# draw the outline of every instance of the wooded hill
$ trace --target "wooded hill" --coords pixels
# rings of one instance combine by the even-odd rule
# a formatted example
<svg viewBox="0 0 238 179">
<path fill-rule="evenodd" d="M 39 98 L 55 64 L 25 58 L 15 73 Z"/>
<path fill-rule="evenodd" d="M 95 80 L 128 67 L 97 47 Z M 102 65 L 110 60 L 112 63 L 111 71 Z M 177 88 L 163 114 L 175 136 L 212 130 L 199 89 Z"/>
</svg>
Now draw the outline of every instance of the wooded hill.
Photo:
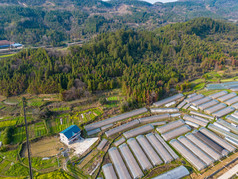
<svg viewBox="0 0 238 179">
<path fill-rule="evenodd" d="M 113 0 L 106 2 L 99 0 L 13 0 L 1 0 L 0 5 L 0 39 L 5 39 L 21 43 L 25 45 L 45 45 L 58 46 L 63 44 L 67 41 L 81 40 L 90 39 L 93 35 L 110 31 L 115 31 L 119 29 L 146 30 L 153 30 L 159 27 L 176 22 L 183 22 L 198 17 L 209 17 L 219 19 L 224 19 L 234 21 L 238 20 L 238 1 L 234 0 L 189 0 L 170 3 L 159 3 L 151 4 L 146 2 L 135 0 Z"/>
<path fill-rule="evenodd" d="M 124 93 L 138 102 L 145 102 L 149 103 L 160 99 L 164 93 L 169 92 L 172 87 L 182 91 L 190 87 L 188 81 L 200 77 L 207 71 L 217 69 L 224 69 L 228 66 L 237 67 L 238 50 L 237 46 L 238 34 L 236 25 L 213 20 L 208 18 L 199 18 L 187 22 L 170 25 L 157 29 L 153 32 L 145 31 L 120 30 L 115 32 L 101 34 L 82 47 L 76 46 L 70 47 L 68 55 L 59 55 L 57 52 L 47 51 L 41 48 L 37 49 L 27 49 L 19 53 L 14 57 L 0 61 L 0 94 L 7 96 L 16 95 L 27 92 L 35 94 L 44 93 L 62 93 L 62 100 L 70 100 L 89 95 L 93 92 L 121 87 Z"/>
</svg>

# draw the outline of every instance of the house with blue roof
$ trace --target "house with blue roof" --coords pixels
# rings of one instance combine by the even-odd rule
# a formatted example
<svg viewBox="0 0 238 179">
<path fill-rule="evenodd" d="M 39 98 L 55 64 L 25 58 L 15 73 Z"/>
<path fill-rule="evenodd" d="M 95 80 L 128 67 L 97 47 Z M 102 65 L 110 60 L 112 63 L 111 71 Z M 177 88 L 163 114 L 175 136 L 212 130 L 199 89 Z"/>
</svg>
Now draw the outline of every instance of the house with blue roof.
<svg viewBox="0 0 238 179">
<path fill-rule="evenodd" d="M 0 40 L 0 49 L 13 48 L 21 48 L 24 46 L 22 44 L 8 41 L 6 40 Z"/>
<path fill-rule="evenodd" d="M 60 133 L 60 141 L 67 145 L 68 145 L 81 138 L 80 135 L 81 135 L 81 131 L 79 127 L 76 125 L 71 125 L 71 126 L 67 128 L 61 132 Z"/>
</svg>

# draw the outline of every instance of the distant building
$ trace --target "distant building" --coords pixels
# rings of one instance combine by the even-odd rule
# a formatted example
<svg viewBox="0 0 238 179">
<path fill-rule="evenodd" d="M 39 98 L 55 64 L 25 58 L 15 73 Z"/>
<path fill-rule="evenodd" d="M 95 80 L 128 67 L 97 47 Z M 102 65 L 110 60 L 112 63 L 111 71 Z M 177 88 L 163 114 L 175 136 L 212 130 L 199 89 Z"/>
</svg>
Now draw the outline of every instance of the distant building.
<svg viewBox="0 0 238 179">
<path fill-rule="evenodd" d="M 15 44 L 11 44 L 11 48 L 18 48 L 24 46 L 22 44 L 18 43 L 13 43 Z"/>
<path fill-rule="evenodd" d="M 5 40 L 0 40 L 0 49 L 9 48 L 18 48 L 23 47 L 23 45 L 19 43 L 12 42 Z"/>
<path fill-rule="evenodd" d="M 14 42 L 12 42 L 5 40 L 0 40 L 0 48 L 9 48 L 11 44 L 14 44 Z"/>
<path fill-rule="evenodd" d="M 79 139 L 80 139 L 81 131 L 79 127 L 75 125 L 73 125 L 69 127 L 61 132 L 60 133 L 60 141 L 66 144 L 67 145 L 68 145 Z"/>
</svg>

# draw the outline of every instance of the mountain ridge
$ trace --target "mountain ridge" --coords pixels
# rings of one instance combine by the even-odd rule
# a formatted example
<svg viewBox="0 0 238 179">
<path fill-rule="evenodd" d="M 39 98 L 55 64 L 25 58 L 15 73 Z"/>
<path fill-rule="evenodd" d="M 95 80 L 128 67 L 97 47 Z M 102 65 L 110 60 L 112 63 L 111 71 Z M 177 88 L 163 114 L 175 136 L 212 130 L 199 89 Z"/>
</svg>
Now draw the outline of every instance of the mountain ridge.
<svg viewBox="0 0 238 179">
<path fill-rule="evenodd" d="M 113 0 L 108 2 L 104 2 L 100 0 L 52 0 L 46 1 L 32 0 L 23 0 L 19 1 L 15 0 L 2 0 L 1 2 L 7 4 L 0 6 L 0 39 L 5 39 L 22 43 L 26 45 L 49 45 L 58 46 L 63 44 L 63 41 L 88 40 L 93 36 L 101 33 L 123 29 L 152 30 L 156 28 L 177 22 L 182 22 L 199 17 L 208 17 L 218 19 L 229 20 L 235 22 L 238 20 L 238 2 L 231 0 L 225 0 L 187 1 L 182 1 L 167 3 L 159 3 L 151 4 L 147 2 L 135 0 L 122 0 L 124 1 Z"/>
</svg>

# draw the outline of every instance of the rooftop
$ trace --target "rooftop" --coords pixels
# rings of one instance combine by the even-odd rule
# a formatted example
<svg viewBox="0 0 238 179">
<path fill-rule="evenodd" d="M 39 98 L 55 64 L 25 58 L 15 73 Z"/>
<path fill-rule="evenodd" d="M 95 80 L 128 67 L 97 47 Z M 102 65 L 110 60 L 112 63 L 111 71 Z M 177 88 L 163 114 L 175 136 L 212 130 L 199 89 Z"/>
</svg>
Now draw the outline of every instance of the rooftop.
<svg viewBox="0 0 238 179">
<path fill-rule="evenodd" d="M 0 40 L 0 46 L 3 45 L 7 45 L 14 44 L 14 42 L 12 42 L 5 40 Z"/>
<path fill-rule="evenodd" d="M 59 132 L 63 134 L 69 139 L 79 132 L 81 131 L 79 127 L 77 125 L 73 125 L 67 128 L 61 132 Z"/>
</svg>

